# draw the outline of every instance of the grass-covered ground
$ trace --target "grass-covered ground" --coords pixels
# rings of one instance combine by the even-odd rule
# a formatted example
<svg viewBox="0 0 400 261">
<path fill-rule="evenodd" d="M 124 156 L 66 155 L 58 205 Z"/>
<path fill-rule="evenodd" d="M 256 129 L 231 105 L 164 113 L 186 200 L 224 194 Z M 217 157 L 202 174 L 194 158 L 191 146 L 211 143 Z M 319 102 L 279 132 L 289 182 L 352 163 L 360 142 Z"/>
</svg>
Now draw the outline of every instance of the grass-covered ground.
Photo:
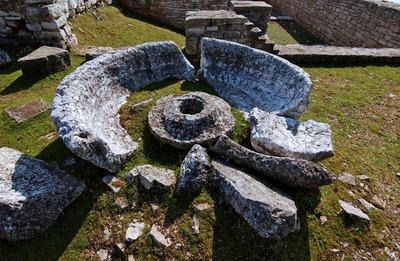
<svg viewBox="0 0 400 261">
<path fill-rule="evenodd" d="M 135 242 L 125 246 L 125 255 L 120 260 L 126 260 L 129 254 L 140 260 L 309 260 L 388 260 L 390 252 L 400 256 L 399 181 L 396 175 L 400 170 L 399 124 L 400 120 L 400 67 L 396 65 L 344 65 L 332 66 L 303 64 L 303 68 L 312 76 L 314 84 L 309 107 L 302 120 L 312 119 L 331 124 L 336 156 L 319 164 L 338 175 L 345 171 L 358 175 L 364 174 L 370 177 L 370 181 L 363 181 L 364 185 L 351 186 L 338 181 L 329 186 L 314 190 L 296 189 L 286 189 L 292 196 L 298 206 L 301 225 L 301 231 L 278 241 L 261 238 L 218 194 L 212 184 L 207 184 L 200 194 L 189 197 L 178 197 L 171 191 L 147 191 L 136 182 L 114 195 L 100 180 L 107 172 L 77 158 L 77 164 L 65 169 L 71 174 L 84 180 L 88 189 L 65 210 L 46 232 L 31 240 L 13 243 L 0 240 L 0 260 L 97 260 L 96 251 L 103 248 L 112 252 L 115 244 L 123 242 L 128 223 L 135 219 L 147 223 L 145 233 Z M 72 50 L 72 68 L 45 78 L 24 79 L 15 60 L 33 49 L 3 47 L 13 58 L 13 63 L 0 70 L 0 145 L 14 148 L 33 156 L 60 164 L 72 155 L 58 137 L 48 111 L 18 125 L 5 113 L 5 109 L 41 98 L 50 103 L 60 80 L 83 62 L 83 58 L 74 55 L 77 50 Z M 118 175 L 122 179 L 133 166 L 144 164 L 149 164 L 172 169 L 177 173 L 186 152 L 177 150 L 159 142 L 149 133 L 146 118 L 148 112 L 157 99 L 167 94 L 200 90 L 212 93 L 212 88 L 202 83 L 190 83 L 168 80 L 148 87 L 131 95 L 127 103 L 120 111 L 122 124 L 140 145 L 136 155 Z M 134 45 L 148 41 L 173 40 L 180 46 L 184 46 L 184 36 L 143 18 L 115 7 L 106 7 L 71 20 L 81 47 L 90 45 L 115 47 Z M 364 223 L 348 217 L 340 211 L 338 200 L 342 199 L 361 207 L 358 201 L 361 197 L 370 201 L 375 194 L 387 203 L 385 211 L 377 210 L 370 213 L 371 223 Z M 172 239 L 173 245 L 166 249 L 155 248 L 147 234 L 152 224 L 156 224 L 166 236 Z M 233 138 L 248 147 L 248 126 L 238 112 L 233 110 L 237 121 Z M 298 37 L 277 23 L 268 29 L 273 40 L 285 33 L 287 41 L 299 42 Z M 118 197 L 136 201 L 136 206 L 122 209 L 114 203 Z M 150 98 L 154 100 L 132 115 L 129 111 L 130 106 Z M 193 213 L 197 215 L 200 222 L 200 235 L 195 235 L 191 229 Z M 212 208 L 201 211 L 194 207 L 200 203 L 208 203 Z M 321 225 L 320 216 L 326 216 L 328 220 L 325 225 Z M 108 239 L 103 237 L 106 228 L 112 233 Z M 150 204 L 155 204 L 160 207 L 153 212 Z"/>
</svg>

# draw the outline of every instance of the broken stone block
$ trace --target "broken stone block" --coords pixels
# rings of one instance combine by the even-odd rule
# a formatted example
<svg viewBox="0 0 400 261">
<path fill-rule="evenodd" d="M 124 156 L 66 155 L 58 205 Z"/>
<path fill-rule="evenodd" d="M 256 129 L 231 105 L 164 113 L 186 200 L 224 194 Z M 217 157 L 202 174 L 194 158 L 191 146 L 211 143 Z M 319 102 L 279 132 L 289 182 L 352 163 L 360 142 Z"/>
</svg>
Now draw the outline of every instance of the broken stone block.
<svg viewBox="0 0 400 261">
<path fill-rule="evenodd" d="M 207 174 L 211 168 L 211 165 L 207 158 L 209 158 L 205 150 L 201 145 L 195 144 L 189 152 L 182 163 L 176 186 L 176 193 L 192 192 L 196 192 L 200 191 L 207 178 Z"/>
<path fill-rule="evenodd" d="M 19 123 L 23 122 L 45 111 L 50 109 L 50 107 L 46 102 L 41 99 L 29 103 L 10 108 L 9 108 L 5 110 L 7 114 Z"/>
<path fill-rule="evenodd" d="M 154 224 L 152 227 L 149 235 L 152 240 L 156 246 L 161 247 L 169 247 L 172 243 L 169 239 L 165 238 L 165 236 L 159 231 L 158 230 Z"/>
<path fill-rule="evenodd" d="M 290 118 L 279 116 L 273 113 L 265 112 L 257 108 L 251 110 L 247 119 L 251 126 L 251 143 L 254 149 L 259 152 L 270 155 L 303 159 L 316 162 L 333 156 L 334 154 L 330 127 L 328 124 L 316 122 L 312 120 L 304 122 L 300 122 Z"/>
<path fill-rule="evenodd" d="M 108 176 L 103 177 L 102 181 L 115 193 L 117 193 L 121 188 L 125 186 L 125 182 L 111 175 L 106 175 Z"/>
<path fill-rule="evenodd" d="M 23 72 L 24 76 L 29 77 L 52 74 L 63 70 L 72 65 L 69 52 L 60 48 L 46 46 L 42 46 L 34 51 L 28 55 L 19 59 L 18 62 Z"/>
<path fill-rule="evenodd" d="M 214 169 L 213 174 L 213 178 L 221 193 L 232 206 L 258 233 L 261 237 L 280 239 L 291 233 L 300 229 L 299 222 L 297 215 L 297 209 L 295 203 L 288 195 L 269 184 L 261 182 L 252 176 L 221 161 L 213 161 L 212 165 Z"/>
<path fill-rule="evenodd" d="M 352 205 L 344 201 L 340 200 L 339 199 L 339 203 L 342 209 L 348 214 L 355 217 L 365 220 L 370 221 L 370 220 L 367 214 L 366 214 L 361 210 L 359 208 L 355 207 Z"/>
<path fill-rule="evenodd" d="M 256 174 L 263 178 L 275 180 L 290 186 L 296 186 L 312 188 L 330 184 L 336 179 L 335 175 L 313 162 L 300 159 L 296 159 L 290 158 L 269 156 L 252 151 L 230 140 L 227 136 L 223 135 L 220 138 L 214 146 L 213 149 L 216 153 L 223 156 L 239 165 L 247 167 L 255 171 Z"/>
<path fill-rule="evenodd" d="M 14 149 L 4 147 L 0 149 L 0 238 L 13 241 L 31 238 L 38 234 L 43 232 L 58 216 L 63 210 L 67 206 L 77 198 L 82 193 L 85 188 L 84 183 L 76 179 L 60 169 L 55 165 L 43 161 L 24 154 Z"/>
<path fill-rule="evenodd" d="M 130 222 L 126 233 L 126 241 L 130 242 L 134 242 L 138 237 L 142 235 L 144 227 L 146 226 L 145 223 L 141 222 L 132 222 L 131 224 Z"/>
<path fill-rule="evenodd" d="M 151 165 L 143 165 L 135 168 L 130 171 L 133 172 L 139 173 L 140 182 L 146 189 L 150 189 L 154 186 L 161 189 L 172 186 L 176 183 L 176 178 L 173 171 L 171 170 L 160 168 L 155 167 Z"/>
</svg>

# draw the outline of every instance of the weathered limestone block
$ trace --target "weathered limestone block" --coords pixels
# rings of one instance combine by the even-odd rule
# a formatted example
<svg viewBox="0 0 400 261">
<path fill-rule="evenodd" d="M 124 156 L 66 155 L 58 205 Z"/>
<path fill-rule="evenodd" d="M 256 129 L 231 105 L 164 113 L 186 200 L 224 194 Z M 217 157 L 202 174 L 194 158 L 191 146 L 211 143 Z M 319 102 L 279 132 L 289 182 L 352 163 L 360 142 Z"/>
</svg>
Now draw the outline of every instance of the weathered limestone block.
<svg viewBox="0 0 400 261">
<path fill-rule="evenodd" d="M 59 169 L 57 166 L 29 156 L 13 149 L 4 147 L 0 149 L 0 238 L 13 241 L 31 238 L 45 230 L 56 219 L 63 209 L 76 199 L 83 191 L 85 187 L 84 183 L 77 180 L 65 172 Z"/>
<path fill-rule="evenodd" d="M 253 170 L 263 178 L 275 180 L 290 186 L 297 186 L 311 188 L 319 187 L 325 185 L 331 184 L 336 179 L 335 175 L 326 170 L 315 163 L 306 160 L 280 157 L 269 156 L 252 151 L 230 140 L 227 136 L 222 135 L 213 148 L 215 152 L 238 164 L 249 168 Z"/>
<path fill-rule="evenodd" d="M 3 51 L 5 50 L 0 49 L 0 68 L 10 62 L 11 62 L 11 59 L 7 52 Z"/>
<path fill-rule="evenodd" d="M 201 145 L 195 144 L 189 152 L 182 163 L 176 186 L 176 192 L 179 193 L 192 192 L 196 192 L 200 191 L 207 178 L 207 174 L 211 168 L 211 165 L 207 158 L 209 158 L 205 150 Z"/>
<path fill-rule="evenodd" d="M 213 179 L 218 186 L 220 192 L 238 213 L 257 231 L 260 236 L 268 238 L 279 239 L 295 231 L 299 230 L 300 226 L 297 216 L 297 209 L 293 200 L 285 193 L 267 183 L 259 181 L 247 173 L 243 172 L 237 168 L 235 168 L 222 161 L 212 161 L 213 171 Z"/>
<path fill-rule="evenodd" d="M 150 189 L 154 187 L 161 189 L 164 189 L 173 185 L 176 183 L 176 178 L 173 171 L 168 169 L 158 168 L 151 165 L 144 165 L 133 168 L 129 173 L 130 179 L 131 184 L 134 178 L 139 177 L 140 182 L 146 189 Z"/>
<path fill-rule="evenodd" d="M 312 120 L 307 121 L 302 123 L 293 119 L 283 117 L 254 108 L 250 113 L 248 119 L 251 126 L 251 143 L 254 149 L 261 153 L 285 157 L 298 158 L 313 161 L 319 161 L 333 156 L 334 154 L 330 127 L 328 124 L 316 122 Z"/>
<path fill-rule="evenodd" d="M 311 77 L 299 67 L 283 59 L 269 53 L 238 44 L 222 40 L 214 39 L 202 38 L 201 63 L 201 68 L 200 73 L 206 82 L 213 86 L 219 95 L 226 100 L 239 109 L 247 113 L 255 107 L 268 112 L 273 112 L 280 115 L 297 119 L 301 116 L 306 109 L 309 101 L 309 96 L 312 86 Z"/>
<path fill-rule="evenodd" d="M 105 54 L 80 66 L 72 73 L 62 80 L 56 91 L 56 95 L 53 101 L 51 116 L 63 141 L 72 152 L 98 166 L 116 173 L 132 155 L 138 145 L 120 125 L 118 111 L 121 106 L 125 103 L 130 91 L 135 91 L 149 84 L 171 78 L 194 80 L 194 68 L 185 58 L 174 42 L 157 42 L 139 45 L 126 50 Z"/>
<path fill-rule="evenodd" d="M 34 51 L 28 55 L 19 59 L 18 62 L 23 72 L 24 76 L 28 77 L 40 75 L 45 75 L 54 73 L 63 70 L 71 65 L 71 61 L 70 56 L 68 51 L 55 47 L 43 46 Z"/>
<path fill-rule="evenodd" d="M 190 149 L 194 144 L 211 145 L 223 134 L 229 134 L 233 129 L 235 121 L 231 113 L 229 104 L 218 97 L 202 92 L 193 92 L 176 97 L 171 95 L 159 99 L 154 107 L 150 111 L 148 115 L 149 128 L 152 134 L 157 138 L 178 149 Z"/>
</svg>

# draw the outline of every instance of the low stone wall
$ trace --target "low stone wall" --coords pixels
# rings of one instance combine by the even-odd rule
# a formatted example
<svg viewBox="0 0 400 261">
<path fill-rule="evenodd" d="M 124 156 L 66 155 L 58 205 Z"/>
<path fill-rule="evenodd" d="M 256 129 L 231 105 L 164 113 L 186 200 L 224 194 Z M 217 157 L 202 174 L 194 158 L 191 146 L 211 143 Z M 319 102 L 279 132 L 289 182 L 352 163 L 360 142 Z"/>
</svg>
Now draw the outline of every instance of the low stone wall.
<svg viewBox="0 0 400 261">
<path fill-rule="evenodd" d="M 197 1 L 189 0 L 118 0 L 118 3 L 134 11 L 143 15 L 166 23 L 180 29 L 185 30 L 185 22 L 186 12 L 190 11 L 211 10 L 228 10 L 227 0 L 195 0 Z"/>
<path fill-rule="evenodd" d="M 304 0 L 300 1 L 294 0 L 266 0 L 266 2 L 272 5 L 274 9 L 284 13 L 293 17 L 304 27 L 310 31 L 316 36 L 330 45 L 354 47 L 383 48 L 381 47 L 400 48 L 400 6 L 392 3 L 375 0 L 338 0 L 334 1 L 326 0 Z"/>
<path fill-rule="evenodd" d="M 69 46 L 73 46 L 77 44 L 77 40 L 74 34 L 72 33 L 71 28 L 67 21 L 70 15 L 85 11 L 94 5 L 100 3 L 111 4 L 112 0 L 12 0 L 0 0 L 0 44 L 8 45 L 35 44 L 41 43 L 47 45 L 60 47 L 65 49 Z"/>
<path fill-rule="evenodd" d="M 186 40 L 185 53 L 192 57 L 195 61 L 200 58 L 201 50 L 201 39 L 204 37 L 219 39 L 223 39 L 228 41 L 235 42 L 263 50 L 272 51 L 274 44 L 271 42 L 267 42 L 268 39 L 262 30 L 257 27 L 244 16 L 228 11 L 206 11 L 188 12 L 186 19 Z"/>
</svg>

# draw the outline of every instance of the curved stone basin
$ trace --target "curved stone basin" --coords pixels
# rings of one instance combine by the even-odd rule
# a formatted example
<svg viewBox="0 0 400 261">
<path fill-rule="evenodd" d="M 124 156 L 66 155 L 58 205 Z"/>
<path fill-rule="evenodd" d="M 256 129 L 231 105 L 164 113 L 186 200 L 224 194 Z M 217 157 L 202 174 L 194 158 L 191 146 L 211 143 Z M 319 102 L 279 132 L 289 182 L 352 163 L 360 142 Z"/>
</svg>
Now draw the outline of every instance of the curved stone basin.
<svg viewBox="0 0 400 261">
<path fill-rule="evenodd" d="M 169 78 L 174 78 L 195 81 L 194 69 L 173 42 L 156 42 L 139 45 L 122 51 L 112 52 L 101 56 L 80 66 L 72 73 L 63 79 L 57 89 L 52 105 L 51 117 L 63 141 L 70 150 L 82 158 L 98 166 L 113 172 L 117 172 L 134 152 L 138 145 L 120 125 L 118 111 L 125 102 L 127 97 L 131 91 L 136 91 L 145 86 Z"/>
<path fill-rule="evenodd" d="M 311 77 L 302 69 L 286 60 L 272 54 L 242 45 L 235 43 L 216 39 L 202 38 L 201 63 L 201 69 L 200 73 L 206 82 L 212 86 L 220 96 L 237 108 L 247 113 L 256 107 L 264 111 L 274 113 L 279 115 L 297 119 L 303 114 L 307 107 L 309 100 L 309 95 L 312 88 Z"/>
</svg>

